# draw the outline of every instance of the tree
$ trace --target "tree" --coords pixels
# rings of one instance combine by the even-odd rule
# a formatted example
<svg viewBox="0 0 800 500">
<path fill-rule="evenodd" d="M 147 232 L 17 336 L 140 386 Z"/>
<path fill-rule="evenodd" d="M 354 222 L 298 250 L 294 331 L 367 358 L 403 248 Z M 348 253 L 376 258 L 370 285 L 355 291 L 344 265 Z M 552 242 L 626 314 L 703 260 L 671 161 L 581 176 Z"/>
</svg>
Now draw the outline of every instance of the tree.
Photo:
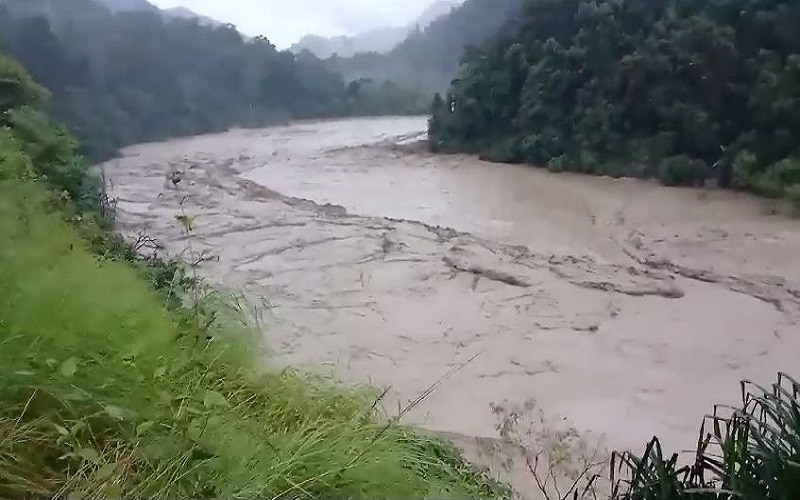
<svg viewBox="0 0 800 500">
<path fill-rule="evenodd" d="M 614 165 L 628 165 L 624 174 L 657 177 L 670 184 L 697 184 L 714 175 L 723 186 L 735 186 L 780 196 L 785 186 L 795 184 L 794 159 L 800 156 L 800 36 L 794 27 L 800 25 L 800 4 L 787 0 L 724 0 L 706 3 L 688 0 L 525 0 L 521 14 L 479 49 L 467 52 L 459 77 L 451 84 L 452 107 L 437 105 L 429 127 L 431 148 L 482 152 L 491 157 L 601 174 L 620 173 Z M 733 164 L 743 151 L 752 159 L 745 170 Z"/>
<path fill-rule="evenodd" d="M 78 136 L 86 154 L 94 160 L 111 157 L 119 147 L 138 142 L 226 130 L 233 126 L 262 126 L 295 118 L 324 117 L 351 114 L 393 114 L 425 110 L 427 98 L 390 86 L 372 90 L 349 107 L 345 80 L 310 53 L 296 55 L 279 51 L 263 36 L 248 41 L 230 25 L 214 27 L 202 25 L 191 19 L 167 19 L 156 10 L 113 13 L 93 0 L 6 0 L 0 3 L 0 48 L 31 69 L 33 77 L 53 93 L 46 110 Z M 24 88 L 10 82 L 0 83 L 4 108 L 16 106 L 21 99 L 31 99 L 32 95 L 12 95 L 8 89 Z"/>
</svg>

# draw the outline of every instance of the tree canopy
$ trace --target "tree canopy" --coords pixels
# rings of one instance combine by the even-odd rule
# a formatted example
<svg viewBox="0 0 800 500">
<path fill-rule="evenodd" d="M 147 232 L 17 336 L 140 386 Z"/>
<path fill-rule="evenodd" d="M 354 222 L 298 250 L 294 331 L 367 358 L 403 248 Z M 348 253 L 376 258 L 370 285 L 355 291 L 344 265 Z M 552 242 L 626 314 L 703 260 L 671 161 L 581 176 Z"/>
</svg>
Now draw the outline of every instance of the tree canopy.
<svg viewBox="0 0 800 500">
<path fill-rule="evenodd" d="M 800 30 L 800 2 L 787 0 L 526 0 L 522 13 L 480 49 L 468 52 L 463 70 L 446 95 L 435 99 L 429 132 L 432 149 L 480 152 L 495 160 L 544 164 L 553 170 L 572 170 L 591 173 L 658 177 L 667 184 L 699 184 L 712 177 L 724 185 L 750 189 L 769 196 L 782 196 L 786 187 L 800 183 Z"/>
<path fill-rule="evenodd" d="M 66 124 L 81 141 L 85 153 L 94 158 L 108 157 L 123 145 L 175 136 L 221 131 L 234 126 L 258 126 L 294 118 L 321 117 L 355 114 L 418 112 L 425 107 L 408 108 L 407 101 L 399 107 L 396 88 L 378 85 L 370 94 L 348 92 L 348 82 L 308 52 L 298 55 L 279 51 L 265 38 L 246 39 L 232 26 L 206 26 L 193 19 L 168 18 L 155 11 L 114 12 L 92 0 L 0 0 L 0 51 L 9 53 L 29 69 L 33 77 L 53 93 L 48 112 Z M 382 90 L 388 92 L 386 100 L 379 94 Z"/>
</svg>

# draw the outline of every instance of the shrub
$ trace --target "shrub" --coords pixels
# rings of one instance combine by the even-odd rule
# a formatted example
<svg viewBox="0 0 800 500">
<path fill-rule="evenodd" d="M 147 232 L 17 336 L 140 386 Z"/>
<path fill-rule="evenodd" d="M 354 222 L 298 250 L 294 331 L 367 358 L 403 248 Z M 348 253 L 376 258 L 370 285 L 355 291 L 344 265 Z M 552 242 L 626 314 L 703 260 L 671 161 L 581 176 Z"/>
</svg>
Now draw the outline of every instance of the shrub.
<svg viewBox="0 0 800 500">
<path fill-rule="evenodd" d="M 792 208 L 792 212 L 795 217 L 800 217 L 800 183 L 793 185 L 785 189 L 786 196 L 790 203 Z"/>
<path fill-rule="evenodd" d="M 483 159 L 490 161 L 504 163 L 516 163 L 523 160 L 520 142 L 514 138 L 507 138 L 492 145 L 484 155 L 481 155 Z"/>
<path fill-rule="evenodd" d="M 621 162 L 610 161 L 600 165 L 597 170 L 597 173 L 608 176 L 614 178 L 620 178 L 628 176 L 632 176 L 635 172 L 633 172 L 629 169 Z"/>
<path fill-rule="evenodd" d="M 555 157 L 551 158 L 547 163 L 547 168 L 550 172 L 559 173 L 569 170 L 568 167 L 569 162 L 566 155 L 562 155 Z"/>
<path fill-rule="evenodd" d="M 782 185 L 787 186 L 796 184 L 800 184 L 800 158 L 794 157 L 787 157 L 769 167 L 768 171 L 772 172 Z"/>
<path fill-rule="evenodd" d="M 757 156 L 749 150 L 744 149 L 737 154 L 733 162 L 733 185 L 735 188 L 744 189 L 751 187 L 752 179 L 757 173 L 759 162 Z"/>
<path fill-rule="evenodd" d="M 775 199 L 780 198 L 784 195 L 785 189 L 776 174 L 774 170 L 770 170 L 759 174 L 754 174 L 750 179 L 749 190 L 758 195 L 763 197 Z"/>
<path fill-rule="evenodd" d="M 584 148 L 579 151 L 576 163 L 578 171 L 585 173 L 596 173 L 599 166 L 598 156 L 588 149 Z"/>
<path fill-rule="evenodd" d="M 22 65 L 10 58 L 0 54 L 0 125 L 5 124 L 6 118 L 5 114 L 8 110 L 29 105 L 38 105 L 49 97 L 49 92 L 33 80 Z"/>
<path fill-rule="evenodd" d="M 693 465 L 678 466 L 678 454 L 666 455 L 656 437 L 649 443 L 643 455 L 615 454 L 612 460 L 612 479 L 615 483 L 612 497 L 616 500 L 685 500 L 728 500 L 749 499 L 786 500 L 800 498 L 800 384 L 781 372 L 776 383 L 769 387 L 763 387 L 749 383 L 742 382 L 743 401 L 740 407 L 729 410 L 719 407 L 703 423 Z M 726 416 L 721 411 L 730 411 Z"/>
<path fill-rule="evenodd" d="M 9 130 L 0 128 L 0 180 L 9 179 L 20 179 L 29 177 L 33 175 L 33 171 L 30 159 L 21 149 L 18 143 Z"/>
<path fill-rule="evenodd" d="M 659 180 L 666 185 L 671 186 L 677 186 L 682 185 L 691 186 L 700 185 L 707 176 L 708 170 L 706 163 L 701 160 L 696 160 L 684 155 L 668 157 L 662 161 L 659 166 Z"/>
<path fill-rule="evenodd" d="M 521 142 L 521 152 L 524 161 L 533 164 L 538 164 L 540 165 L 547 162 L 551 157 L 547 155 L 543 147 L 540 135 L 536 134 L 532 134 L 525 137 Z"/>
</svg>

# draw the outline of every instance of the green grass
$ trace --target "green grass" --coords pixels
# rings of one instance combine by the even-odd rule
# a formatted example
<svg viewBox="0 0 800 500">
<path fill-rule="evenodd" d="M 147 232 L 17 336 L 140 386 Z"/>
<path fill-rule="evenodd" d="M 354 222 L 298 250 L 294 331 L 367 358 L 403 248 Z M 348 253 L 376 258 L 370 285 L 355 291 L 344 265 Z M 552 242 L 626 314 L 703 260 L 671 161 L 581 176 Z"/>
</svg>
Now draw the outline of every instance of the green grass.
<svg viewBox="0 0 800 500">
<path fill-rule="evenodd" d="M 0 498 L 79 495 L 86 498 L 130 496 L 187 497 L 335 498 L 396 497 L 497 497 L 507 492 L 466 465 L 454 450 L 435 439 L 390 422 L 375 409 L 377 393 L 368 389 L 345 389 L 333 382 L 294 371 L 259 369 L 254 362 L 258 350 L 252 331 L 231 321 L 203 332 L 200 342 L 182 313 L 165 307 L 164 300 L 129 262 L 99 259 L 53 206 L 45 189 L 31 181 L 7 180 L 0 182 L 0 352 Z"/>
</svg>

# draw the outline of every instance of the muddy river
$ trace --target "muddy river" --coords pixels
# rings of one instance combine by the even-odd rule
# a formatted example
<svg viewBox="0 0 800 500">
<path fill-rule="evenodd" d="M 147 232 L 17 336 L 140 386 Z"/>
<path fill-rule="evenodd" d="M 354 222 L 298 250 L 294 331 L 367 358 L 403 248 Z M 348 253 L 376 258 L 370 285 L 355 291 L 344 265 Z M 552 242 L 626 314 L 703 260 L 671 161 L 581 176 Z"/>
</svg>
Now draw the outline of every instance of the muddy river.
<svg viewBox="0 0 800 500">
<path fill-rule="evenodd" d="M 647 182 L 550 173 L 529 167 L 486 163 L 470 156 L 434 156 L 413 145 L 424 134 L 425 118 L 386 118 L 302 123 L 260 130 L 245 130 L 136 146 L 104 165 L 112 195 L 118 200 L 119 229 L 130 237 L 145 232 L 176 254 L 188 246 L 174 218 L 182 209 L 197 216 L 192 248 L 213 258 L 202 267 L 214 284 L 269 300 L 264 330 L 274 363 L 329 371 L 348 381 L 390 387 L 384 406 L 392 414 L 439 381 L 435 391 L 404 416 L 406 421 L 451 437 L 474 454 L 488 455 L 512 435 L 525 446 L 546 428 L 570 429 L 608 448 L 639 448 L 656 433 L 671 450 L 690 448 L 696 441 L 700 421 L 715 403 L 736 403 L 742 377 L 770 384 L 780 369 L 800 375 L 800 221 L 769 214 L 764 202 L 739 193 L 661 187 Z M 167 180 L 169 172 L 179 172 L 177 188 Z"/>
</svg>

